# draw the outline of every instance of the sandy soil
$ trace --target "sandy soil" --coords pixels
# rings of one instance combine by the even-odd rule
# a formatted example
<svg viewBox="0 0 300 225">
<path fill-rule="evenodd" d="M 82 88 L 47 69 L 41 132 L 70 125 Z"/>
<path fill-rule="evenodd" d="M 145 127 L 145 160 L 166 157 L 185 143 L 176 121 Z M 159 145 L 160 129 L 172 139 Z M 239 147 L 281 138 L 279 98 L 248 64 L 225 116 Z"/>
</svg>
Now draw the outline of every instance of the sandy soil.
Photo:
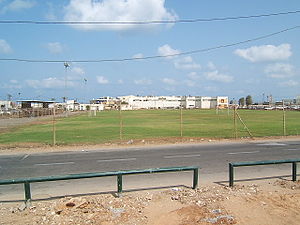
<svg viewBox="0 0 300 225">
<path fill-rule="evenodd" d="M 24 204 L 16 203 L 0 203 L 0 224 L 82 224 L 125 225 L 129 224 L 166 225 L 220 224 L 265 225 L 299 224 L 300 218 L 300 182 L 294 182 L 283 180 L 278 180 L 270 182 L 259 182 L 259 184 L 236 185 L 234 188 L 218 185 L 208 185 L 194 190 L 187 188 L 174 188 L 165 190 L 145 191 L 125 193 L 119 198 L 109 194 L 89 196 L 63 198 L 46 201 L 35 201 L 31 203 L 30 207 L 24 209 Z"/>
</svg>

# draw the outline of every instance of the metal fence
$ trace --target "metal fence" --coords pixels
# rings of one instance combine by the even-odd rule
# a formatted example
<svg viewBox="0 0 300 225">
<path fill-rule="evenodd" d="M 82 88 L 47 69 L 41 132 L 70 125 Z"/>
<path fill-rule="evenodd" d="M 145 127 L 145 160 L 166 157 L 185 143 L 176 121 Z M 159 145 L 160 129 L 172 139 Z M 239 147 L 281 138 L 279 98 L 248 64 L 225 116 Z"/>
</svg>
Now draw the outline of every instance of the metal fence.
<svg viewBox="0 0 300 225">
<path fill-rule="evenodd" d="M 66 175 L 50 176 L 30 178 L 24 178 L 4 180 L 0 180 L 0 185 L 20 184 L 24 184 L 25 198 L 26 203 L 31 200 L 31 192 L 30 185 L 31 183 L 42 182 L 69 180 L 88 178 L 104 177 L 111 176 L 117 176 L 117 191 L 120 195 L 123 191 L 123 184 L 122 177 L 125 175 L 144 174 L 161 173 L 170 172 L 189 171 L 193 171 L 193 184 L 192 188 L 195 189 L 197 188 L 198 184 L 199 168 L 194 166 L 189 166 L 187 167 L 175 167 L 161 168 L 157 168 L 138 170 L 119 171 L 109 172 L 88 173 L 74 174 Z"/>
<path fill-rule="evenodd" d="M 61 144 L 101 144 L 118 142 L 127 143 L 132 143 L 131 140 L 145 143 L 149 140 L 153 141 L 165 139 L 199 139 L 248 138 L 259 137 L 300 135 L 300 111 L 294 110 L 250 110 L 242 109 L 204 110 L 196 109 L 186 110 L 179 109 L 175 110 L 139 110 L 127 111 L 109 110 L 97 112 L 90 112 L 62 114 L 53 114 L 43 119 L 43 122 L 33 122 L 27 127 L 7 129 L 2 132 L 0 127 L 0 144 L 26 143 L 26 142 L 52 145 Z M 0 120 L 0 125 L 5 121 Z M 14 122 L 11 118 L 10 122 Z"/>
<path fill-rule="evenodd" d="M 296 181 L 297 171 L 297 162 L 300 162 L 300 159 L 287 159 L 283 160 L 273 160 L 257 161 L 253 161 L 235 162 L 229 163 L 229 186 L 233 187 L 234 181 L 234 167 L 255 166 L 260 165 L 285 164 L 288 163 L 290 163 L 292 164 L 292 180 L 295 181 Z"/>
</svg>

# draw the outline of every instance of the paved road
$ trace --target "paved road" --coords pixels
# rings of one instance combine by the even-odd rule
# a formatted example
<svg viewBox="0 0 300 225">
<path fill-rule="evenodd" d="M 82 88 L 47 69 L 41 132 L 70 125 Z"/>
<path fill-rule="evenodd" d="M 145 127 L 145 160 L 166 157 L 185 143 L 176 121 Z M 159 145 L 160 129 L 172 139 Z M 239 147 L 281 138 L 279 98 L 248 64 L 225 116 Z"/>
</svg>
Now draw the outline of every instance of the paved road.
<svg viewBox="0 0 300 225">
<path fill-rule="evenodd" d="M 160 167 L 183 166 L 197 166 L 201 167 L 201 173 L 202 177 L 212 177 L 217 174 L 223 174 L 218 179 L 227 180 L 228 162 L 237 161 L 261 160 L 295 158 L 300 158 L 300 141 L 273 141 L 271 142 L 228 143 L 210 144 L 188 145 L 137 148 L 123 149 L 113 149 L 88 151 L 66 152 L 38 154 L 8 155 L 4 156 L 0 156 L 0 179 L 6 179 L 66 174 L 89 172 L 111 171 L 137 169 Z M 290 165 L 275 165 L 277 166 L 255 167 L 249 169 L 239 168 L 240 174 L 250 171 L 254 174 L 266 173 L 271 176 L 279 173 L 288 175 L 290 172 Z M 0 187 L 0 195 L 7 191 L 7 188 Z"/>
</svg>

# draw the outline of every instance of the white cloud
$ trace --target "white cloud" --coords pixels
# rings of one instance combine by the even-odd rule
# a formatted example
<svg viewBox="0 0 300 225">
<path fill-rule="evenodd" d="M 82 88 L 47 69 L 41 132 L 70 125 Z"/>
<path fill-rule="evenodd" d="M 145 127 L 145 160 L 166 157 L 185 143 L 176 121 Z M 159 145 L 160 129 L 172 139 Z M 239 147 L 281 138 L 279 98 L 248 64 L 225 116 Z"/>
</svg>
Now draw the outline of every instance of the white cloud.
<svg viewBox="0 0 300 225">
<path fill-rule="evenodd" d="M 179 59 L 174 62 L 174 65 L 176 69 L 182 69 L 186 70 L 195 69 L 199 69 L 201 68 L 200 64 L 195 63 L 192 57 L 190 56 L 186 56 L 186 57 Z"/>
<path fill-rule="evenodd" d="M 6 89 L 21 89 L 22 87 L 17 80 L 10 80 L 9 83 L 6 83 L 0 86 L 1 88 Z"/>
<path fill-rule="evenodd" d="M 12 53 L 12 48 L 10 46 L 5 40 L 1 39 L 0 40 L 0 53 L 2 53 L 7 54 Z"/>
<path fill-rule="evenodd" d="M 57 89 L 65 88 L 65 80 L 63 79 L 58 78 L 54 77 L 50 77 L 40 80 L 27 80 L 25 81 L 29 87 L 36 89 L 42 88 L 53 89 Z M 74 87 L 75 83 L 71 81 L 67 81 L 66 85 L 68 86 L 66 87 Z"/>
<path fill-rule="evenodd" d="M 148 79 L 142 79 L 138 80 L 134 80 L 134 83 L 137 85 L 151 85 L 152 83 L 152 81 Z"/>
<path fill-rule="evenodd" d="M 49 2 L 46 3 L 48 8 L 48 12 L 45 14 L 45 18 L 48 20 L 57 20 L 57 18 L 55 14 L 55 8 L 53 3 Z"/>
<path fill-rule="evenodd" d="M 207 69 L 213 70 L 217 69 L 216 68 L 215 64 L 212 62 L 208 62 L 207 67 L 209 68 Z"/>
<path fill-rule="evenodd" d="M 81 75 L 81 76 L 85 74 L 85 72 L 83 68 L 79 67 L 72 67 L 71 71 L 73 71 L 71 72 L 77 75 Z"/>
<path fill-rule="evenodd" d="M 19 83 L 18 82 L 17 80 L 10 80 L 10 83 L 15 84 Z"/>
<path fill-rule="evenodd" d="M 275 63 L 277 64 L 273 64 L 267 65 L 264 71 L 269 77 L 276 78 L 285 78 L 290 77 L 294 75 L 294 69 L 293 65 L 289 64 L 281 63 Z"/>
<path fill-rule="evenodd" d="M 117 82 L 119 83 L 117 84 L 123 84 L 125 82 L 121 79 L 120 78 Z"/>
<path fill-rule="evenodd" d="M 141 53 L 138 53 L 134 55 L 131 57 L 135 59 L 143 58 L 145 56 Z"/>
<path fill-rule="evenodd" d="M 205 89 L 204 90 L 213 92 L 217 92 L 218 90 L 218 88 L 214 86 L 207 86 L 203 88 Z"/>
<path fill-rule="evenodd" d="M 176 49 L 174 49 L 170 46 L 167 44 L 164 45 L 158 48 L 158 54 L 161 56 L 167 56 L 169 57 L 165 57 L 169 59 L 175 58 L 172 55 L 175 55 L 180 53 L 180 51 Z M 168 56 L 169 55 L 170 55 L 172 56 Z"/>
<path fill-rule="evenodd" d="M 97 76 L 96 78 L 98 83 L 101 84 L 108 84 L 109 82 L 105 77 L 101 76 Z"/>
<path fill-rule="evenodd" d="M 202 77 L 195 72 L 192 72 L 188 74 L 187 77 L 188 77 L 192 80 L 197 80 L 201 78 Z"/>
<path fill-rule="evenodd" d="M 173 80 L 175 79 L 168 78 L 164 78 L 163 77 L 162 82 L 168 85 L 175 86 L 173 85 L 177 85 L 177 81 Z"/>
<path fill-rule="evenodd" d="M 30 9 L 31 8 L 36 4 L 35 1 L 23 0 L 15 0 L 11 2 L 7 5 L 2 8 L 0 12 L 3 13 L 5 13 L 11 11 L 21 11 L 26 9 Z"/>
<path fill-rule="evenodd" d="M 281 86 L 288 87 L 294 87 L 299 85 L 299 82 L 293 80 L 290 80 L 280 83 Z"/>
<path fill-rule="evenodd" d="M 191 80 L 185 80 L 184 82 L 187 86 L 192 87 L 196 86 L 196 82 Z"/>
<path fill-rule="evenodd" d="M 247 79 L 244 81 L 245 83 L 254 85 L 255 84 L 260 84 L 261 81 L 259 79 L 255 78 L 251 78 Z"/>
<path fill-rule="evenodd" d="M 57 42 L 51 42 L 46 44 L 48 45 L 46 46 L 49 52 L 53 54 L 59 54 L 63 52 L 63 47 L 61 43 Z"/>
<path fill-rule="evenodd" d="M 270 61 L 285 60 L 289 58 L 292 55 L 291 48 L 290 44 L 282 44 L 277 46 L 271 45 L 252 46 L 252 47 L 245 49 L 236 49 L 234 53 L 239 56 L 249 61 L 253 62 Z"/>
<path fill-rule="evenodd" d="M 163 20 L 169 21 L 177 19 L 177 15 L 172 11 L 167 10 L 164 5 L 166 0 L 145 0 L 141 1 L 137 0 L 105 0 L 101 1 L 97 0 L 71 0 L 69 4 L 65 8 L 65 12 L 64 19 L 67 21 L 140 21 Z M 112 25 L 83 25 L 73 26 L 78 29 L 87 30 L 124 30 L 147 28 L 156 27 L 160 25 Z"/>
<path fill-rule="evenodd" d="M 228 75 L 220 73 L 218 70 L 214 70 L 216 71 L 205 72 L 204 74 L 207 80 L 217 81 L 220 82 L 229 83 L 233 81 L 233 76 Z"/>
</svg>

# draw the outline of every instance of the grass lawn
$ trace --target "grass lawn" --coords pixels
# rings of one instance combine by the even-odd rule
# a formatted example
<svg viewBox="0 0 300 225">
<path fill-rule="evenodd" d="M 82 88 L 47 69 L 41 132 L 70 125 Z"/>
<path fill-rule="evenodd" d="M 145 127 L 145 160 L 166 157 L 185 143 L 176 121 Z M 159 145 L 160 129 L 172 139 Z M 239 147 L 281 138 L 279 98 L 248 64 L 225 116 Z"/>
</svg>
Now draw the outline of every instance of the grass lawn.
<svg viewBox="0 0 300 225">
<path fill-rule="evenodd" d="M 59 118 L 56 121 L 56 135 L 58 144 L 95 143 L 104 143 L 108 141 L 116 141 L 120 139 L 120 120 L 123 123 L 122 136 L 124 140 L 135 139 L 160 138 L 167 138 L 180 137 L 181 130 L 180 121 L 180 110 L 140 110 L 138 111 L 121 111 L 121 117 L 118 111 L 108 111 L 98 112 L 97 116 L 91 117 L 86 114 L 79 115 L 73 117 Z M 215 110 L 183 110 L 183 137 L 190 137 L 219 138 L 233 138 L 234 134 L 233 111 L 221 110 L 217 114 Z M 283 111 L 278 111 L 237 110 L 243 121 L 249 129 L 253 136 L 259 137 L 264 136 L 283 136 Z M 51 120 L 42 122 L 38 124 L 33 124 L 20 127 L 9 132 L 0 134 L 0 144 L 25 143 L 37 143 L 52 144 L 53 126 Z M 286 111 L 286 135 L 296 135 L 300 134 L 300 111 Z M 243 124 L 238 119 L 237 128 L 238 137 L 245 136 L 249 136 Z"/>
</svg>

